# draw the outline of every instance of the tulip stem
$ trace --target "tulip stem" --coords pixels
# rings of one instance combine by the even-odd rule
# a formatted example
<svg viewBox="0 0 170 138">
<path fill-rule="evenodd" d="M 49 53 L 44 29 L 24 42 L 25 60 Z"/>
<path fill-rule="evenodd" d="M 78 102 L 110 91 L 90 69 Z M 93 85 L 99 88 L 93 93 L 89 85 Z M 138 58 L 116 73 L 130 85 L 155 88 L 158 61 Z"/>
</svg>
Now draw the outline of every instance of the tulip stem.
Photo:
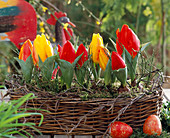
<svg viewBox="0 0 170 138">
<path fill-rule="evenodd" d="M 139 2 L 138 10 L 136 23 L 136 36 L 138 33 L 139 26 L 139 22 L 141 11 L 141 2 Z"/>
<path fill-rule="evenodd" d="M 94 79 L 97 80 L 98 76 L 97 78 L 98 75 L 96 69 L 97 68 L 95 63 L 92 62 L 91 65 L 92 63 L 92 72 L 94 76 Z"/>
</svg>

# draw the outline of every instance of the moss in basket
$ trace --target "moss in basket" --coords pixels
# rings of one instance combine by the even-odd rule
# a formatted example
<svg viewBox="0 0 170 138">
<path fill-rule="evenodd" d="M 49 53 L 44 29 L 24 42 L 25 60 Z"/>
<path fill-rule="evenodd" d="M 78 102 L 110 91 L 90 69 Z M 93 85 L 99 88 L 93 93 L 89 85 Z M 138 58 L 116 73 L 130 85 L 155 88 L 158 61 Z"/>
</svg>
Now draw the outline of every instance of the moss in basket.
<svg viewBox="0 0 170 138">
<path fill-rule="evenodd" d="M 140 94 L 139 92 L 152 91 L 153 87 L 155 87 L 155 84 L 148 86 L 153 83 L 149 80 L 156 76 L 151 73 L 159 74 L 159 69 L 154 72 L 154 68 L 149 66 L 149 73 L 146 67 L 147 61 L 143 59 L 141 52 L 150 44 L 147 43 L 140 48 L 140 42 L 138 38 L 135 34 L 127 25 L 123 25 L 121 31 L 117 30 L 117 34 L 116 45 L 112 40 L 115 50 L 110 52 L 104 45 L 103 38 L 98 34 L 93 34 L 92 41 L 88 47 L 89 51 L 87 51 L 85 46 L 81 43 L 79 46 L 75 45 L 68 41 L 62 47 L 58 45 L 58 51 L 54 52 L 48 40 L 45 41 L 45 37 L 43 34 L 35 39 L 36 45 L 34 42 L 33 46 L 28 39 L 24 44 L 21 49 L 19 59 L 17 57 L 16 59 L 20 64 L 23 77 L 27 84 L 32 85 L 44 90 L 49 91 L 54 94 L 57 93 L 70 93 L 68 92 L 76 93 L 78 97 L 83 97 L 83 99 L 99 97 L 116 97 L 118 93 L 122 93 L 126 97 L 131 97 Z M 142 91 L 139 89 L 139 85 L 143 83 L 144 87 Z M 138 63 L 141 56 L 142 65 L 138 66 Z M 77 90 L 82 91 L 86 91 L 88 94 L 77 92 Z M 99 75 L 101 70 L 104 72 L 104 76 Z M 137 69 L 141 70 L 141 74 L 137 73 Z M 44 42 L 46 46 L 45 48 L 43 44 L 40 44 Z M 36 46 L 37 47 L 42 50 L 37 50 Z M 126 34 L 130 37 L 126 37 L 125 33 Z M 77 51 L 73 48 L 76 47 Z M 55 56 L 54 53 L 58 53 Z"/>
</svg>

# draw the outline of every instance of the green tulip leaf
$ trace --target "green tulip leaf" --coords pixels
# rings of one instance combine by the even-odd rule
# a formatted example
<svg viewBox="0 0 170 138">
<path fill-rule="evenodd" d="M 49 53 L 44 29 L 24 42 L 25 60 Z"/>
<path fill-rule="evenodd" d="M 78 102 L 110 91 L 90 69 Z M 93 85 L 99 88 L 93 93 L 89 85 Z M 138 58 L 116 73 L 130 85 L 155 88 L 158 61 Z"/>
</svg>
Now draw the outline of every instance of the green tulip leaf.
<svg viewBox="0 0 170 138">
<path fill-rule="evenodd" d="M 39 60 L 38 64 L 40 68 L 43 68 L 43 63 L 39 55 L 38 56 Z"/>
<path fill-rule="evenodd" d="M 128 51 L 124 48 L 125 53 L 124 51 L 125 55 L 125 62 L 126 64 L 130 64 L 131 66 L 132 61 L 132 57 Z"/>
<path fill-rule="evenodd" d="M 26 82 L 30 82 L 32 77 L 33 63 L 32 56 L 30 55 L 24 63 L 24 61 L 20 59 L 15 57 L 15 61 L 16 59 L 19 64 L 20 65 L 23 76 Z"/>
<path fill-rule="evenodd" d="M 138 52 L 134 59 L 132 57 L 126 49 L 125 50 L 125 62 L 127 66 L 128 73 L 131 79 L 131 82 L 133 82 L 136 77 L 136 69 L 138 60 L 140 53 L 141 52 Z"/>
<path fill-rule="evenodd" d="M 72 64 L 67 61 L 59 59 L 58 62 L 58 63 L 60 67 L 60 69 L 62 73 L 62 77 L 64 81 L 66 84 L 66 85 L 68 88 L 71 87 L 71 83 L 73 78 L 74 69 Z"/>
<path fill-rule="evenodd" d="M 77 67 L 75 71 L 77 79 L 79 83 L 83 84 L 85 77 L 87 69 L 88 71 L 87 67 L 89 63 L 89 60 L 85 61 L 81 68 L 79 67 L 78 69 Z"/>
<path fill-rule="evenodd" d="M 116 73 L 117 71 L 116 70 L 112 70 L 111 77 L 111 83 L 114 83 L 116 79 Z"/>
<path fill-rule="evenodd" d="M 117 78 L 121 83 L 123 87 L 126 85 L 127 75 L 127 67 L 123 68 L 120 69 L 116 71 L 118 72 L 115 73 Z"/>
<path fill-rule="evenodd" d="M 143 43 L 140 50 L 141 52 L 145 50 L 146 47 L 150 45 L 151 42 L 148 42 L 144 44 Z"/>
<path fill-rule="evenodd" d="M 52 75 L 54 68 L 54 63 L 57 56 L 58 55 L 56 55 L 48 57 L 43 63 L 40 59 L 39 62 L 40 68 L 42 73 L 43 79 L 47 81 L 51 80 Z"/>
<path fill-rule="evenodd" d="M 111 60 L 109 59 L 105 70 L 104 73 L 104 79 L 105 85 L 107 85 L 111 83 L 111 78 L 112 80 L 111 76 L 112 70 L 111 64 Z"/>
<path fill-rule="evenodd" d="M 77 79 L 80 84 L 83 84 L 86 71 L 87 70 L 83 67 L 80 68 L 75 70 L 76 75 Z"/>
<path fill-rule="evenodd" d="M 117 52 L 116 44 L 110 37 L 109 39 L 113 45 L 113 51 Z"/>
<path fill-rule="evenodd" d="M 79 60 L 83 54 L 84 52 L 76 58 L 72 64 L 75 68 L 76 64 Z"/>
</svg>

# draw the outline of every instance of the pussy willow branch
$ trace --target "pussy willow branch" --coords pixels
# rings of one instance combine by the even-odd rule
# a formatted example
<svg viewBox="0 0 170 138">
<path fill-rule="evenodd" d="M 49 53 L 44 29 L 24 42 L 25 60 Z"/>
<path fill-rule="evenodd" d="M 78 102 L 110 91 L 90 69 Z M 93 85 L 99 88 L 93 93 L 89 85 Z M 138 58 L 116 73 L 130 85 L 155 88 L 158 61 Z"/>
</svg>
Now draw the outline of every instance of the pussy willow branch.
<svg viewBox="0 0 170 138">
<path fill-rule="evenodd" d="M 40 0 L 47 4 L 55 10 L 59 12 L 60 10 L 55 6 L 53 6 L 55 5 L 46 0 Z"/>
<path fill-rule="evenodd" d="M 38 12 L 37 14 L 39 17 L 41 21 L 43 21 L 46 25 L 47 32 L 51 35 L 50 36 L 54 37 L 55 36 L 51 33 L 50 29 L 47 24 L 45 19 L 41 16 L 40 15 Z"/>
<path fill-rule="evenodd" d="M 59 12 L 60 10 L 51 3 L 45 0 L 41 0 L 50 6 L 55 10 Z M 57 20 L 59 19 L 55 16 L 54 12 L 52 12 L 48 7 L 48 10 L 55 18 L 60 24 L 64 27 L 64 26 L 60 20 Z M 73 35 L 72 37 L 68 30 L 65 29 L 69 36 L 70 36 L 71 40 L 73 40 L 74 42 Z M 39 1 L 36 0 L 34 1 L 42 6 L 45 6 L 39 2 Z M 53 35 L 52 34 L 52 36 L 53 36 Z"/>
<path fill-rule="evenodd" d="M 93 18 L 101 23 L 99 18 L 98 18 L 88 9 L 84 6 L 85 5 L 81 3 L 83 2 L 79 0 L 75 0 L 77 1 L 77 5 L 80 5 L 83 9 L 84 10 L 88 12 L 90 17 L 91 15 Z"/>
</svg>

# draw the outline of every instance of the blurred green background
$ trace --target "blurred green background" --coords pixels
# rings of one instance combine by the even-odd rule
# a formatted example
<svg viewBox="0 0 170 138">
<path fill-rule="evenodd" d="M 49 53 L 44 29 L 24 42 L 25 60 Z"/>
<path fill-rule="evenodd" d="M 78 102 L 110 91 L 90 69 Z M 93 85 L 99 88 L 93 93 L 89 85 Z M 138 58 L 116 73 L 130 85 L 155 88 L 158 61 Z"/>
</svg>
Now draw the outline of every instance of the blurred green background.
<svg viewBox="0 0 170 138">
<path fill-rule="evenodd" d="M 170 12 L 170 4 L 169 0 L 92 0 L 43 0 L 27 0 L 33 5 L 37 12 L 40 18 L 38 18 L 38 33 L 42 31 L 39 26 L 42 21 L 44 22 L 45 33 L 47 33 L 50 37 L 50 38 L 54 37 L 54 27 L 47 25 L 45 21 L 49 16 L 49 11 L 52 12 L 56 10 L 59 10 L 67 13 L 67 15 L 74 24 L 76 24 L 76 28 L 74 30 L 75 35 L 75 39 L 79 38 L 79 43 L 83 43 L 88 46 L 90 43 L 93 33 L 100 33 L 104 40 L 104 45 L 108 44 L 108 48 L 112 49 L 112 45 L 109 38 L 116 40 L 116 32 L 117 28 L 121 28 L 123 24 L 127 24 L 138 36 L 142 45 L 142 43 L 151 42 L 151 45 L 146 49 L 146 53 L 152 55 L 154 52 L 155 56 L 154 64 L 160 68 L 163 67 L 163 71 L 165 75 L 170 75 Z M 4 42 L 0 44 L 0 75 L 1 82 L 11 70 L 8 65 L 14 64 L 11 62 L 14 62 L 13 57 L 14 54 L 16 55 L 16 51 L 15 47 L 11 44 L 7 44 Z M 42 11 L 41 4 L 50 9 L 44 13 Z M 15 52 L 12 55 L 11 52 Z"/>
</svg>

